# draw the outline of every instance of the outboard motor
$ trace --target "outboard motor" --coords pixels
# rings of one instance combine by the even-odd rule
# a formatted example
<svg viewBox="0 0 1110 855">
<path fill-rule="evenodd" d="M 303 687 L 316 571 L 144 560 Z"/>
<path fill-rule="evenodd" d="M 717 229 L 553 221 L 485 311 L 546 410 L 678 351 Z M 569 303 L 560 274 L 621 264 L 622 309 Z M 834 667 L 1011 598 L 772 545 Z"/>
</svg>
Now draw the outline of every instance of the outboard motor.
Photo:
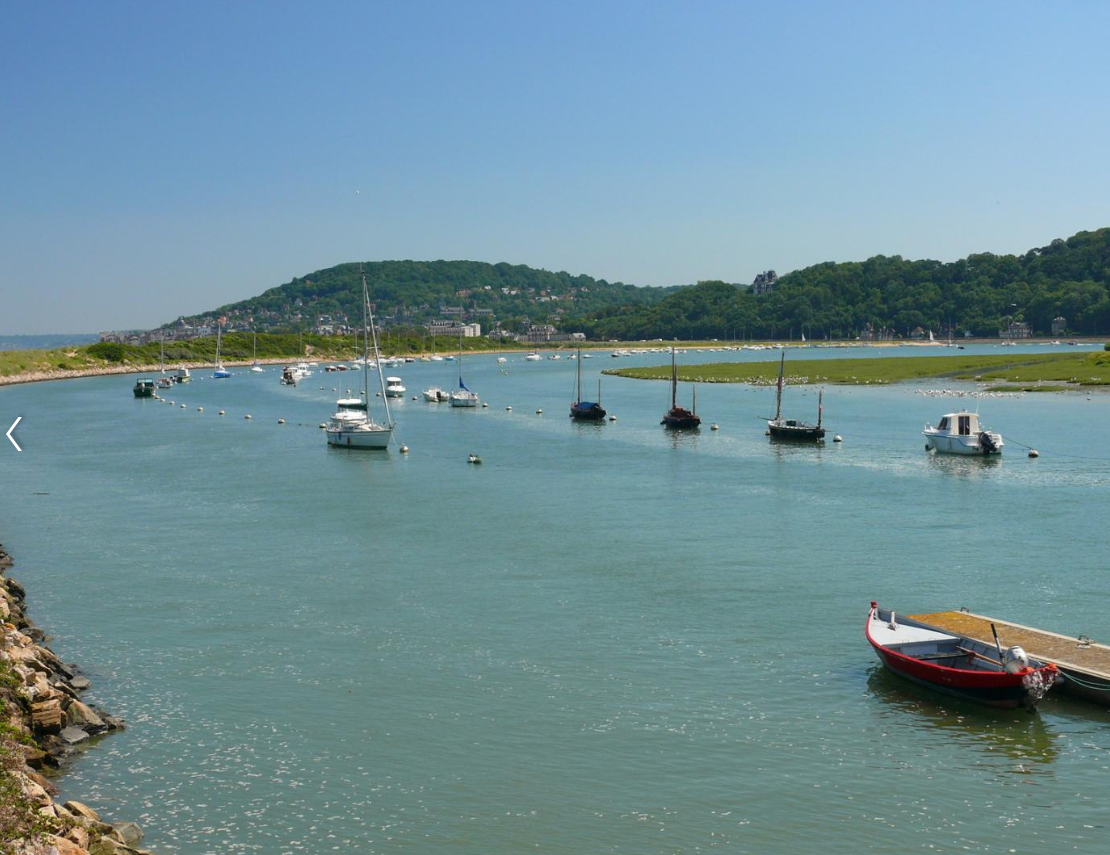
<svg viewBox="0 0 1110 855">
<path fill-rule="evenodd" d="M 978 435 L 980 447 L 985 455 L 986 454 L 992 453 L 997 450 L 994 442 L 990 435 L 985 430 Z"/>
<path fill-rule="evenodd" d="M 1019 646 L 1014 646 L 1005 650 L 1003 656 L 1003 664 L 1006 671 L 1012 674 L 1018 674 L 1031 667 L 1026 652 Z"/>
</svg>

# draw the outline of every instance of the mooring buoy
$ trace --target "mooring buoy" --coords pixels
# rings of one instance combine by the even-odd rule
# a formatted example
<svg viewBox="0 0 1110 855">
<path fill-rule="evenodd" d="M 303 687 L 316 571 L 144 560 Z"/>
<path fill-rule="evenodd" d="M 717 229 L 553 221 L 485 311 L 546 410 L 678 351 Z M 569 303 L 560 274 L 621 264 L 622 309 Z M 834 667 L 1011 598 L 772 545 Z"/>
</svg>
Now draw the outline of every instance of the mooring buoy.
<svg viewBox="0 0 1110 855">
<path fill-rule="evenodd" d="M 252 418 L 251 414 L 247 414 L 244 416 L 245 420 L 251 420 Z"/>
<path fill-rule="evenodd" d="M 536 414 L 542 414 L 543 412 L 543 410 L 541 409 L 537 409 L 536 412 Z"/>
<path fill-rule="evenodd" d="M 400 452 L 403 454 L 408 454 L 409 452 L 409 447 L 406 445 L 402 445 L 400 448 Z"/>
<path fill-rule="evenodd" d="M 834 442 L 838 443 L 843 441 L 841 435 L 835 435 L 833 439 Z"/>
<path fill-rule="evenodd" d="M 218 411 L 218 415 L 221 416 L 222 416 L 226 415 L 225 411 L 221 409 L 221 410 Z"/>
<path fill-rule="evenodd" d="M 1039 452 L 1035 449 L 1030 449 L 1028 453 L 1028 458 L 1035 458 L 1039 457 Z"/>
<path fill-rule="evenodd" d="M 719 429 L 719 425 L 715 423 L 714 422 L 711 426 L 711 430 L 714 431 L 718 431 Z"/>
<path fill-rule="evenodd" d="M 197 407 L 197 412 L 204 412 L 203 407 Z"/>
<path fill-rule="evenodd" d="M 277 421 L 278 424 L 284 424 L 286 423 L 285 419 L 281 418 L 280 417 Z"/>
</svg>

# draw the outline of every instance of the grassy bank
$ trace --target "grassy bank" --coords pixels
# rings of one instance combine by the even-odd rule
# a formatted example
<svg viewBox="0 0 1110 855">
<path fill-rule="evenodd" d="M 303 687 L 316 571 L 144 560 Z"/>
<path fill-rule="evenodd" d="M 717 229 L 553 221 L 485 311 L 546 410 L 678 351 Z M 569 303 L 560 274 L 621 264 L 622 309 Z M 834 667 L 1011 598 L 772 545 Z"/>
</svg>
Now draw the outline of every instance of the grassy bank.
<svg viewBox="0 0 1110 855">
<path fill-rule="evenodd" d="M 788 360 L 786 367 L 789 383 L 868 384 L 884 384 L 930 378 L 943 378 L 1017 384 L 1023 389 L 1036 387 L 1054 391 L 1077 387 L 1110 385 L 1110 352 L 1091 353 L 1054 353 L 1031 355 L 943 356 L 821 360 Z M 721 363 L 679 366 L 679 379 L 690 382 L 767 384 L 774 381 L 778 372 L 778 360 L 752 363 Z M 670 379 L 670 365 L 644 368 L 612 369 L 603 373 L 638 379 Z"/>
<path fill-rule="evenodd" d="M 88 345 L 50 350 L 0 351 L 0 379 L 37 378 L 41 375 L 67 376 L 68 372 L 91 373 L 147 369 L 160 363 L 160 345 L 156 343 L 139 346 L 99 343 Z M 304 336 L 303 340 L 296 334 L 259 334 L 257 338 L 257 358 L 269 361 L 310 359 L 314 361 L 349 360 L 362 352 L 362 344 L 353 337 Z M 210 364 L 215 360 L 216 338 L 200 338 L 181 342 L 166 342 L 165 359 L 167 366 L 202 364 Z M 221 357 L 228 363 L 249 361 L 254 358 L 254 335 L 234 333 L 222 336 Z M 398 338 L 388 337 L 380 343 L 382 352 L 387 355 L 419 354 L 422 342 L 418 337 Z M 484 338 L 463 339 L 463 349 L 468 352 L 498 350 L 515 347 Z M 439 342 L 441 352 L 456 352 L 459 346 L 457 340 Z"/>
</svg>

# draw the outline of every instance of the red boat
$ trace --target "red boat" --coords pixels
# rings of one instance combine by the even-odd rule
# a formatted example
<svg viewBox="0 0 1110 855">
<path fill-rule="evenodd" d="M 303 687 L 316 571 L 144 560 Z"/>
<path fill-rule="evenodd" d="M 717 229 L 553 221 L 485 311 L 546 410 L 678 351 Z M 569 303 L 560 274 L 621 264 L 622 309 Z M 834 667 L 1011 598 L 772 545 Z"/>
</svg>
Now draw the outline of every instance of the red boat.
<svg viewBox="0 0 1110 855">
<path fill-rule="evenodd" d="M 872 602 L 865 629 L 867 639 L 885 666 L 894 673 L 911 681 L 950 695 L 999 708 L 1014 708 L 1022 706 L 1031 711 L 1050 688 L 1060 679 L 1056 666 L 1030 659 L 1019 646 L 1003 650 L 1000 642 L 994 647 L 973 639 L 945 632 L 912 619 L 900 617 Z"/>
</svg>

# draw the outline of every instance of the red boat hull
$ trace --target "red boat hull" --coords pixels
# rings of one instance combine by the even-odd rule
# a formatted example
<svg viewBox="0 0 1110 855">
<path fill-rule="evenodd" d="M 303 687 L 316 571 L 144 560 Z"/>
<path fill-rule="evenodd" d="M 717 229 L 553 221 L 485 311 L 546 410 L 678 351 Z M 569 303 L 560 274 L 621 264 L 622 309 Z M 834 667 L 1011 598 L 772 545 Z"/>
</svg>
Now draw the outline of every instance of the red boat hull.
<svg viewBox="0 0 1110 855">
<path fill-rule="evenodd" d="M 1037 669 L 1030 668 L 1021 673 L 954 668 L 920 660 L 886 648 L 873 639 L 869 630 L 874 609 L 869 613 L 865 630 L 867 639 L 886 668 L 899 676 L 918 684 L 946 694 L 997 708 L 1012 709 L 1021 706 L 1031 709 L 1036 703 L 1031 694 L 1025 678 L 1032 672 L 1048 669 L 1055 673 L 1055 667 L 1050 665 Z"/>
</svg>

